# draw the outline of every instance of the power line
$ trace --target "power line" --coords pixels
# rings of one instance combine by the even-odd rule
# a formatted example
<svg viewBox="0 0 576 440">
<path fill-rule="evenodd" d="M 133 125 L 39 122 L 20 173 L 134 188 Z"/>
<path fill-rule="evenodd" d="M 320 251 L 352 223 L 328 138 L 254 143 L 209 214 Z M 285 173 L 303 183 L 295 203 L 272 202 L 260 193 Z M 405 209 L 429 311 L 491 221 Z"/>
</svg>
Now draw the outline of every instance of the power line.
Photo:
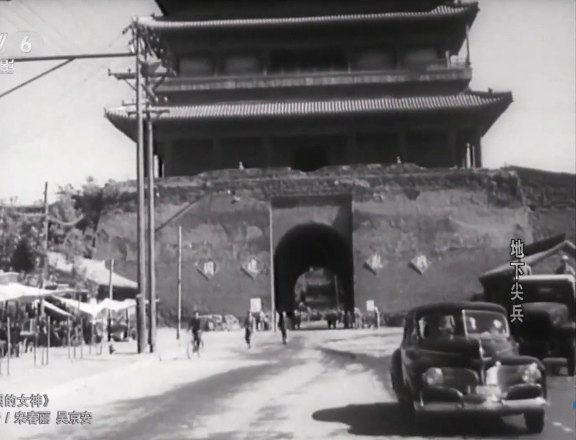
<svg viewBox="0 0 576 440">
<path fill-rule="evenodd" d="M 72 62 L 74 59 L 69 59 L 45 71 L 14 87 L 0 94 L 0 98 L 4 97 L 13 92 L 18 90 L 23 87 L 48 74 Z"/>
<path fill-rule="evenodd" d="M 48 56 L 24 58 L 14 58 L 15 61 L 42 61 L 65 60 L 65 62 L 61 63 L 46 71 L 28 80 L 1 94 L 0 97 L 1 98 L 46 75 L 77 59 L 106 58 L 132 57 L 133 53 L 113 53 L 109 54 L 88 54 Z"/>
<path fill-rule="evenodd" d="M 108 58 L 135 57 L 131 52 L 121 52 L 119 53 L 105 53 L 83 54 L 54 55 L 52 56 L 28 57 L 16 57 L 12 58 L 15 62 L 46 61 L 60 60 L 71 59 L 81 59 L 104 58 Z"/>
</svg>

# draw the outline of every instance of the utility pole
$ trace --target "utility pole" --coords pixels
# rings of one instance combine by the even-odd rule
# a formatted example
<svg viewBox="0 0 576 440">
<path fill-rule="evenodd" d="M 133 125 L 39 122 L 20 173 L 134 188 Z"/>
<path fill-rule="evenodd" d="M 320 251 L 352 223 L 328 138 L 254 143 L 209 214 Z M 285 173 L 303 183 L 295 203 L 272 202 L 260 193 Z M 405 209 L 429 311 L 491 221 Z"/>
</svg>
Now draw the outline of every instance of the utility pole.
<svg viewBox="0 0 576 440">
<path fill-rule="evenodd" d="M 182 228 L 180 225 L 178 228 L 178 261 L 177 284 L 177 330 L 176 335 L 178 341 L 180 338 L 181 325 L 182 313 Z"/>
<path fill-rule="evenodd" d="M 277 330 L 277 325 L 275 293 L 274 254 L 273 229 L 273 201 L 270 197 L 269 206 L 269 241 L 270 263 L 270 297 L 271 311 L 272 327 L 274 332 L 278 331 Z"/>
<path fill-rule="evenodd" d="M 148 198 L 147 196 L 148 220 L 148 245 L 147 249 L 148 253 L 148 263 L 147 267 L 148 273 L 148 298 L 150 305 L 149 313 L 150 321 L 149 336 L 150 352 L 156 352 L 157 313 L 157 301 L 155 277 L 155 200 L 154 177 L 154 154 L 153 131 L 153 120 L 160 115 L 169 111 L 166 109 L 152 109 L 148 102 L 146 111 L 147 121 L 147 142 L 146 149 Z"/>
<path fill-rule="evenodd" d="M 111 259 L 110 261 L 109 274 L 109 299 L 112 300 L 113 298 L 113 283 L 114 263 L 114 259 Z"/>
<path fill-rule="evenodd" d="M 149 341 L 151 354 L 156 351 L 156 302 L 155 279 L 155 229 L 154 208 L 155 204 L 154 177 L 154 163 L 153 140 L 153 130 L 152 117 L 149 107 L 147 110 L 147 161 L 148 167 L 147 171 L 148 183 L 148 279 L 149 293 L 150 315 L 150 336 Z"/>
<path fill-rule="evenodd" d="M 49 228 L 49 216 L 48 193 L 48 182 L 45 182 L 44 195 L 44 215 L 43 219 L 44 249 L 44 254 L 42 274 L 42 280 L 41 287 L 45 288 L 46 284 L 46 280 L 48 276 L 48 252 L 49 240 L 48 236 Z"/>
<path fill-rule="evenodd" d="M 466 32 L 465 34 L 466 38 L 466 65 L 467 67 L 470 66 L 471 62 L 470 57 L 470 53 L 469 34 L 469 27 L 467 24 L 465 28 Z"/>
<path fill-rule="evenodd" d="M 132 25 L 133 38 L 135 47 L 136 75 L 136 111 L 137 133 L 137 232 L 138 251 L 137 253 L 138 279 L 138 289 L 142 298 L 140 306 L 138 309 L 139 317 L 138 342 L 138 353 L 142 353 L 146 344 L 146 291 L 147 293 L 145 266 L 145 227 L 144 204 L 144 149 L 142 97 L 141 45 L 140 32 L 137 18 L 134 18 Z"/>
<path fill-rule="evenodd" d="M 41 284 L 40 286 L 43 290 L 46 286 L 49 268 L 48 254 L 49 238 L 48 236 L 49 232 L 49 216 L 48 193 L 48 182 L 45 182 L 44 193 L 44 210 L 43 221 L 44 247 L 43 264 L 41 278 Z M 44 298 L 41 296 L 40 303 L 40 308 L 39 315 L 44 317 L 45 311 L 44 302 Z"/>
<path fill-rule="evenodd" d="M 141 297 L 142 303 L 138 310 L 138 352 L 143 353 L 147 340 L 152 353 L 156 348 L 156 312 L 157 302 L 155 284 L 155 266 L 154 173 L 153 116 L 168 112 L 168 109 L 157 109 L 151 108 L 151 102 L 157 101 L 154 92 L 169 72 L 155 72 L 151 65 L 158 67 L 159 63 L 148 63 L 147 54 L 152 54 L 147 35 L 140 27 L 138 18 L 134 18 L 130 27 L 132 31 L 132 42 L 134 46 L 136 72 L 111 73 L 108 74 L 126 82 L 136 93 L 135 111 L 128 111 L 128 115 L 135 116 L 137 127 L 137 236 L 138 250 L 137 254 L 138 280 L 138 289 Z M 146 338 L 147 320 L 149 320 L 149 332 Z M 161 80 L 154 82 L 150 80 L 158 78 Z M 136 80 L 134 85 L 129 80 Z"/>
</svg>

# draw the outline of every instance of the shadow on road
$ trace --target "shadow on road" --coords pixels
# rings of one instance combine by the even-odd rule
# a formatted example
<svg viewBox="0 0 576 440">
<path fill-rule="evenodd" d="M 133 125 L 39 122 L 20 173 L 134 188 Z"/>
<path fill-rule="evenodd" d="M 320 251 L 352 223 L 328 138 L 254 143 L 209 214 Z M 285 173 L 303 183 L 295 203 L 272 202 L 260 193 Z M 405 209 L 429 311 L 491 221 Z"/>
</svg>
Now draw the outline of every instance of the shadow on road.
<svg viewBox="0 0 576 440">
<path fill-rule="evenodd" d="M 345 423 L 350 426 L 349 433 L 357 435 L 374 436 L 398 436 L 411 437 L 417 435 L 427 437 L 443 436 L 447 437 L 480 436 L 489 438 L 506 436 L 517 437 L 525 433 L 523 429 L 523 421 L 516 423 L 508 423 L 502 418 L 493 416 L 469 417 L 464 416 L 454 417 L 436 417 L 423 427 L 416 426 L 408 414 L 402 412 L 396 401 L 390 402 L 356 405 L 349 405 L 345 407 L 324 409 L 313 413 L 312 418 L 317 421 Z M 324 364 L 343 369 L 346 365 L 355 364 L 361 366 L 364 371 L 374 374 L 383 387 L 383 401 L 386 395 L 394 397 L 389 373 L 391 360 L 390 356 L 377 357 L 366 354 L 357 354 L 327 349 L 322 349 L 324 355 Z"/>
<path fill-rule="evenodd" d="M 472 419 L 462 417 L 454 418 L 450 417 L 444 418 L 438 418 L 421 428 L 415 425 L 408 415 L 402 412 L 398 404 L 394 402 L 366 404 L 319 410 L 312 415 L 313 420 L 324 422 L 341 423 L 349 425 L 349 434 L 368 436 L 392 436 L 411 437 L 417 435 L 427 437 L 443 436 L 448 437 L 478 436 L 487 437 L 498 437 L 507 436 L 516 437 L 524 432 L 514 425 L 507 424 L 501 419 L 497 417 L 476 418 Z"/>
</svg>

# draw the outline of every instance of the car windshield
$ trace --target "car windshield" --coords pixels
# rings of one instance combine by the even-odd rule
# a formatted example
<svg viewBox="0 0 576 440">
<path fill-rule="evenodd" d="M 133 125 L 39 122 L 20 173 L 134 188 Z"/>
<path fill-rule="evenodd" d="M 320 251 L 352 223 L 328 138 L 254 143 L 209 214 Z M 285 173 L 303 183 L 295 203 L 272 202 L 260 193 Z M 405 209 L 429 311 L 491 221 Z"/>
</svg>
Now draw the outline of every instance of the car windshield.
<svg viewBox="0 0 576 440">
<path fill-rule="evenodd" d="M 455 312 L 437 312 L 422 316 L 418 322 L 419 331 L 421 336 L 426 339 L 460 336 L 476 338 L 507 338 L 509 334 L 509 329 L 505 315 L 496 312 L 475 310 L 462 310 Z"/>
</svg>

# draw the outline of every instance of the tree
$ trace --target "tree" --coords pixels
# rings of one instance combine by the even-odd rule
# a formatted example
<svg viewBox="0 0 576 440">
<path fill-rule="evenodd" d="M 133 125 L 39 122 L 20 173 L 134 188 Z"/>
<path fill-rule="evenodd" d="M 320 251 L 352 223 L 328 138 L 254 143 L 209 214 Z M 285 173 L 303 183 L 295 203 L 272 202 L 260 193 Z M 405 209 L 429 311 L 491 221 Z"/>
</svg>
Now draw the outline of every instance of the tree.
<svg viewBox="0 0 576 440">
<path fill-rule="evenodd" d="M 35 253 L 26 237 L 22 237 L 19 241 L 12 255 L 11 261 L 11 265 L 13 269 L 17 272 L 23 273 L 29 273 L 35 270 L 36 266 L 36 257 Z"/>
<path fill-rule="evenodd" d="M 96 244 L 97 230 L 101 216 L 105 209 L 118 203 L 119 193 L 112 181 L 104 187 L 98 186 L 94 179 L 89 177 L 80 190 L 70 185 L 60 187 L 57 200 L 49 206 L 48 217 L 48 250 L 64 253 L 71 261 L 75 257 L 92 258 Z M 32 262 L 43 256 L 46 237 L 44 237 L 44 213 L 41 205 L 33 209 L 23 209 L 12 202 L 0 204 L 0 270 L 16 269 L 13 263 L 18 261 L 18 267 L 26 271 L 30 268 L 28 257 L 30 251 L 33 257 Z"/>
<path fill-rule="evenodd" d="M 34 260 L 41 252 L 41 242 L 42 238 L 40 232 L 42 229 L 42 216 L 32 212 L 19 212 L 17 207 L 9 205 L 2 205 L 0 208 L 0 270 L 7 271 L 13 269 L 13 256 L 18 246 L 23 246 L 20 241 L 25 239 L 28 247 L 34 255 Z"/>
<path fill-rule="evenodd" d="M 75 255 L 91 258 L 95 250 L 98 226 L 101 216 L 106 207 L 117 203 L 119 195 L 112 180 L 105 187 L 98 186 L 93 178 L 88 177 L 86 183 L 79 190 L 69 185 L 60 188 L 58 201 L 51 208 L 51 235 L 58 250 L 70 256 Z"/>
</svg>

